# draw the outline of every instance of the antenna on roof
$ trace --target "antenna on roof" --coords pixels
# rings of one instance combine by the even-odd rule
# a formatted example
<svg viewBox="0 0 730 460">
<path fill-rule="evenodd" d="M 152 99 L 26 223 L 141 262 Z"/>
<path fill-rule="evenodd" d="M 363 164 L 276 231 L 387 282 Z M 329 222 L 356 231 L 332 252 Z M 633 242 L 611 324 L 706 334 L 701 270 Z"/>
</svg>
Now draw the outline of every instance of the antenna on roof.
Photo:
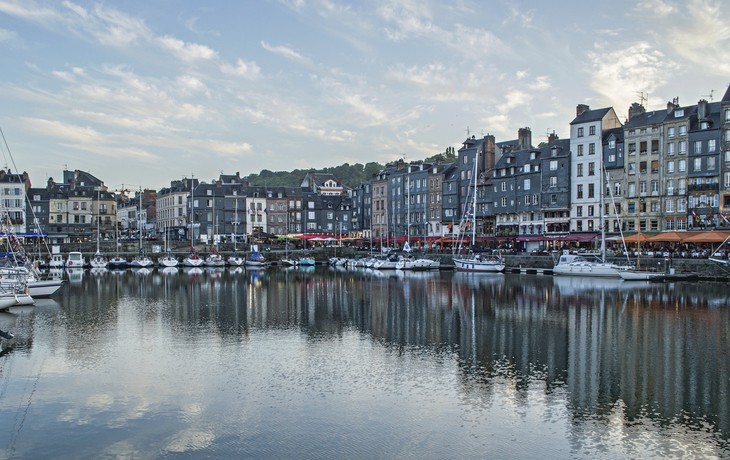
<svg viewBox="0 0 730 460">
<path fill-rule="evenodd" d="M 470 136 L 470 130 L 468 125 L 466 129 L 467 134 L 467 138 L 471 137 Z"/>
<path fill-rule="evenodd" d="M 639 93 L 637 93 L 640 97 L 640 103 L 643 107 L 644 106 L 644 102 L 646 101 L 648 105 L 648 100 L 649 94 L 647 93 L 645 97 L 643 91 Z"/>
<path fill-rule="evenodd" d="M 701 95 L 701 97 L 708 97 L 710 100 L 710 102 L 713 102 L 713 97 L 714 89 L 711 89 L 710 94 L 708 95 Z"/>
</svg>

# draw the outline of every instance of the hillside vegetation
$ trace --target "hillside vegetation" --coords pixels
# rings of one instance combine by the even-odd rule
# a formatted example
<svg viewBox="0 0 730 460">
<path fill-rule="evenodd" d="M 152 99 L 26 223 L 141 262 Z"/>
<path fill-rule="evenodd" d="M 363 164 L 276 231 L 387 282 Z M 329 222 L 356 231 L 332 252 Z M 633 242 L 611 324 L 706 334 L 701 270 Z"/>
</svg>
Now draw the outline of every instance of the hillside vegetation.
<svg viewBox="0 0 730 460">
<path fill-rule="evenodd" d="M 325 168 L 320 170 L 314 169 L 308 169 L 304 170 L 298 169 L 289 172 L 285 171 L 280 171 L 274 172 L 266 169 L 262 170 L 257 174 L 255 173 L 248 175 L 248 180 L 250 185 L 275 187 L 277 186 L 296 187 L 300 186 L 306 174 L 312 172 L 328 174 L 332 174 L 341 179 L 346 187 L 355 188 L 362 182 L 370 180 L 371 178 L 386 166 L 375 162 L 370 162 L 364 165 L 360 163 L 352 164 L 346 163 L 339 166 Z M 431 157 L 424 159 L 423 162 L 435 162 L 439 157 L 443 158 L 445 163 L 454 163 L 456 160 L 455 150 L 450 146 L 444 153 L 437 154 Z"/>
</svg>

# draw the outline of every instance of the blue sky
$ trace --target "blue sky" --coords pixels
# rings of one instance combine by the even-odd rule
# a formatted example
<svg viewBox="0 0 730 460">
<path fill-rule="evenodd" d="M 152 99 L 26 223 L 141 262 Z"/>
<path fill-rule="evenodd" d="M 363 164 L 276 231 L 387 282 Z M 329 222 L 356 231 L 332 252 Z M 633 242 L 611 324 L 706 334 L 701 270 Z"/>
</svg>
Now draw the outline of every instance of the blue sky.
<svg viewBox="0 0 730 460">
<path fill-rule="evenodd" d="M 730 6 L 727 0 L 576 2 L 508 1 L 397 1 L 341 2 L 326 0 L 197 2 L 157 0 L 115 2 L 0 0 L 0 124 L 19 170 L 29 171 L 34 186 L 43 186 L 49 176 L 59 179 L 64 168 L 86 170 L 112 187 L 163 187 L 176 178 L 192 175 L 208 182 L 221 174 L 252 173 L 375 161 L 417 160 L 459 145 L 468 134 L 494 134 L 498 141 L 514 139 L 519 127 L 531 127 L 535 145 L 553 130 L 564 139 L 579 102 L 595 108 L 613 106 L 623 121 L 629 105 L 648 93 L 647 109 L 660 109 L 676 96 L 685 106 L 711 94 L 719 101 L 730 83 Z M 11 163 L 3 144 L 4 162 Z"/>
</svg>

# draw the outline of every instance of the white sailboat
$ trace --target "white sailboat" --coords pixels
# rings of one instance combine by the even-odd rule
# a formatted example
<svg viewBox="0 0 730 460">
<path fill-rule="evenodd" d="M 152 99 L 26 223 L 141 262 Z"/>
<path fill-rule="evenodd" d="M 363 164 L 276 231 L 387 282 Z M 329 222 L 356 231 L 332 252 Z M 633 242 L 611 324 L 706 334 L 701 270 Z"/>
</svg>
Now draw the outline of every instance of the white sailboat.
<svg viewBox="0 0 730 460">
<path fill-rule="evenodd" d="M 500 257 L 484 257 L 477 254 L 470 257 L 458 258 L 454 258 L 454 263 L 456 267 L 457 271 L 465 272 L 498 273 L 504 270 L 506 265 Z M 477 169 L 479 154 L 477 153 L 474 160 L 473 185 L 473 196 L 469 208 L 467 208 L 465 215 L 461 223 L 460 230 L 464 225 L 467 221 L 472 230 L 471 247 L 474 248 L 476 241 L 476 208 L 477 186 Z"/>
<path fill-rule="evenodd" d="M 167 231 L 165 228 L 164 233 L 165 255 L 159 258 L 158 262 L 159 262 L 160 266 L 167 268 L 171 268 L 178 267 L 179 263 L 178 259 L 171 254 L 168 246 L 167 237 Z"/>
<path fill-rule="evenodd" d="M 228 265 L 236 267 L 244 264 L 244 259 L 237 254 L 237 226 L 241 223 L 238 219 L 237 209 L 238 205 L 238 199 L 236 196 L 235 203 L 235 217 L 232 223 L 234 227 L 233 242 L 234 240 L 234 251 L 233 255 L 229 257 L 227 261 Z"/>
<path fill-rule="evenodd" d="M 108 259 L 100 253 L 100 218 L 99 214 L 100 200 L 100 191 L 97 191 L 97 214 L 96 218 L 97 224 L 97 246 L 95 255 L 90 260 L 90 264 L 92 268 L 105 268 L 108 263 Z"/>
</svg>

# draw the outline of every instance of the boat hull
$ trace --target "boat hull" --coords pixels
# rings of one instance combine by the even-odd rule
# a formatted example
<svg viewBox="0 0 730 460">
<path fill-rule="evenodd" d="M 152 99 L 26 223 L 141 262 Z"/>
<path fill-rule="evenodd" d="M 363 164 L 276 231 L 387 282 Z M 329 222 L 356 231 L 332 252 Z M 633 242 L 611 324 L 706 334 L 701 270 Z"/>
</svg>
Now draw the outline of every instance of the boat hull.
<svg viewBox="0 0 730 460">
<path fill-rule="evenodd" d="M 495 273 L 502 272 L 505 268 L 505 264 L 500 261 L 473 259 L 454 259 L 454 263 L 456 267 L 457 271 L 470 272 Z"/>
</svg>

